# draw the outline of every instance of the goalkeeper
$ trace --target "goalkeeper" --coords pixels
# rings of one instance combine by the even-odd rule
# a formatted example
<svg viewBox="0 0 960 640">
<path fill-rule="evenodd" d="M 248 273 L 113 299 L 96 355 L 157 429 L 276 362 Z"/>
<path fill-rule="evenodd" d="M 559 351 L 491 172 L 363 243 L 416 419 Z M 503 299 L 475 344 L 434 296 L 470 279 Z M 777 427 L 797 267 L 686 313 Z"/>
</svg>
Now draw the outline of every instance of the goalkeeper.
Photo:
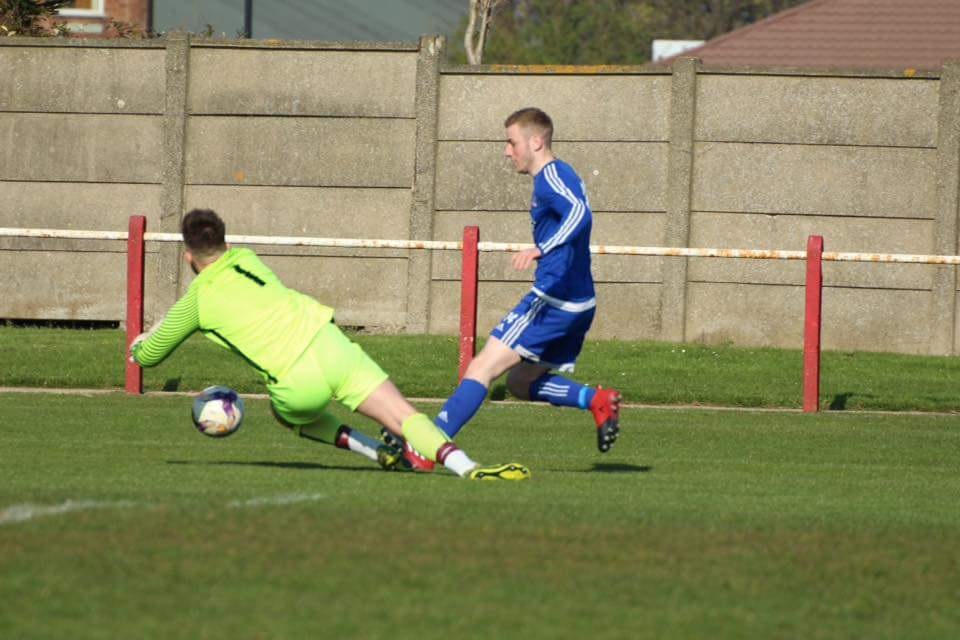
<svg viewBox="0 0 960 640">
<path fill-rule="evenodd" d="M 519 463 L 482 467 L 474 462 L 423 414 L 414 409 L 379 366 L 357 345 L 349 340 L 333 323 L 333 310 L 310 297 L 284 286 L 273 272 L 248 248 L 229 248 L 225 242 L 225 224 L 213 210 L 194 209 L 181 221 L 186 259 L 198 276 L 157 327 L 133 341 L 130 358 L 145 368 L 159 364 L 189 336 L 199 330 L 212 341 L 238 354 L 261 374 L 266 383 L 274 414 L 281 423 L 302 437 L 348 449 L 379 462 L 385 469 L 400 468 L 403 453 L 343 424 L 325 409 L 332 398 L 385 426 L 388 431 L 410 443 L 418 451 L 464 478 L 518 480 L 529 478 L 529 471 Z"/>
</svg>

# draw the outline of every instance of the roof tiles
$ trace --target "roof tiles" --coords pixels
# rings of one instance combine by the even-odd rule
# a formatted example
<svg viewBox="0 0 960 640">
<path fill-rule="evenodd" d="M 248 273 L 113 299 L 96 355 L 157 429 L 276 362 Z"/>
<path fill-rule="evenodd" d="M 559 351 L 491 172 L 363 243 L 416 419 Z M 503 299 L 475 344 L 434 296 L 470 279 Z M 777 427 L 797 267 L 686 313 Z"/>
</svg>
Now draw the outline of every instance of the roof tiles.
<svg viewBox="0 0 960 640">
<path fill-rule="evenodd" d="M 756 23 L 720 36 L 682 54 L 700 58 L 705 65 L 729 66 L 750 65 L 815 68 L 939 70 L 947 60 L 960 60 L 960 0 L 813 0 Z"/>
</svg>

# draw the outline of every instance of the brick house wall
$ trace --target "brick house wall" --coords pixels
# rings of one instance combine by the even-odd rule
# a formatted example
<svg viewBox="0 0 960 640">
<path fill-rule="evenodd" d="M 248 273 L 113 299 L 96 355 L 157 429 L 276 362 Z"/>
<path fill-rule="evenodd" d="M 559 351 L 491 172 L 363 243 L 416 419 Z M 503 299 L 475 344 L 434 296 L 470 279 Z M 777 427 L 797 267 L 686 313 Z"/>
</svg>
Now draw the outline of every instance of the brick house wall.
<svg viewBox="0 0 960 640">
<path fill-rule="evenodd" d="M 150 0 L 89 0 L 85 2 L 77 2 L 78 9 L 71 10 L 67 9 L 61 11 L 58 21 L 65 22 L 70 30 L 72 37 L 116 37 L 124 34 L 119 34 L 109 27 L 111 21 L 127 24 L 137 28 L 145 30 L 149 28 L 150 14 Z M 83 5 L 90 8 L 81 9 Z"/>
</svg>

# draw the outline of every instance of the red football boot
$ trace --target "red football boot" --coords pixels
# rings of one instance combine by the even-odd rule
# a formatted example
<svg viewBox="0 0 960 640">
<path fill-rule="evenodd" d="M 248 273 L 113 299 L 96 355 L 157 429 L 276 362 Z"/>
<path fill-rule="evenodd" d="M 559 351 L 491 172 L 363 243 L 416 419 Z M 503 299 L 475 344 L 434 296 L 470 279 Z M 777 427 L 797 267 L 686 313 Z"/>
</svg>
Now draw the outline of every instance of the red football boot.
<svg viewBox="0 0 960 640">
<path fill-rule="evenodd" d="M 409 445 L 404 439 L 394 435 L 385 428 L 381 427 L 381 440 L 388 446 L 400 448 L 403 450 L 403 459 L 398 467 L 406 471 L 425 472 L 432 472 L 435 468 L 435 463 L 423 456 Z"/>
<path fill-rule="evenodd" d="M 621 399 L 620 393 L 613 389 L 605 389 L 599 386 L 589 407 L 594 418 L 597 430 L 597 444 L 600 452 L 607 452 L 614 444 L 619 434 L 619 411 Z"/>
<path fill-rule="evenodd" d="M 403 453 L 404 459 L 403 465 L 410 470 L 421 473 L 426 473 L 434 471 L 435 467 L 435 462 L 428 459 L 415 450 L 408 442 L 404 441 L 404 449 Z"/>
</svg>

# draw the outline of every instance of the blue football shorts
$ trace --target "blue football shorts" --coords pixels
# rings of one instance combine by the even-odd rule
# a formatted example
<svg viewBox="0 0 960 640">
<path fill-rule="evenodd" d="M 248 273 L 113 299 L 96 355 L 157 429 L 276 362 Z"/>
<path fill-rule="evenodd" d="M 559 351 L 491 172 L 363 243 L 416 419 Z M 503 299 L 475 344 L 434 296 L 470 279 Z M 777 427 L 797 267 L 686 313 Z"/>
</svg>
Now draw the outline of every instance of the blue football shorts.
<svg viewBox="0 0 960 640">
<path fill-rule="evenodd" d="M 579 312 L 566 311 L 551 305 L 530 291 L 512 311 L 508 313 L 492 331 L 491 336 L 496 338 L 515 351 L 526 361 L 543 365 L 562 372 L 573 371 L 576 359 L 582 349 L 586 334 L 592 323 L 595 313 L 595 307 Z"/>
</svg>

